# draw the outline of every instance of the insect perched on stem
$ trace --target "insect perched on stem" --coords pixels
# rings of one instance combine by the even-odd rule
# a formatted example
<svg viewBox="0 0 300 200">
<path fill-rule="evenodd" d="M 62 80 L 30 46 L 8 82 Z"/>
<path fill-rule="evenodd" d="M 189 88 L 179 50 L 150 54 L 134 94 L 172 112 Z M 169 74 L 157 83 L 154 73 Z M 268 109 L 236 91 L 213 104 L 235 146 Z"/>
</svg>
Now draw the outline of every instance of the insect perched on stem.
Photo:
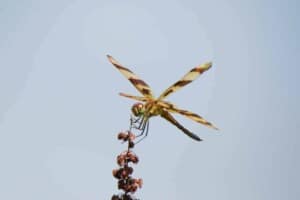
<svg viewBox="0 0 300 200">
<path fill-rule="evenodd" d="M 184 76 L 178 81 L 165 90 L 158 98 L 154 97 L 153 93 L 148 84 L 141 79 L 135 74 L 130 70 L 122 65 L 118 62 L 111 56 L 107 55 L 108 59 L 133 85 L 143 96 L 135 96 L 123 93 L 119 95 L 139 101 L 139 103 L 135 103 L 132 107 L 131 110 L 133 114 L 136 118 L 135 123 L 138 124 L 135 128 L 141 130 L 140 136 L 144 134 L 147 136 L 149 124 L 149 119 L 154 116 L 160 116 L 168 121 L 174 125 L 178 128 L 184 133 L 195 140 L 199 141 L 203 140 L 181 125 L 170 113 L 175 113 L 180 114 L 199 123 L 211 128 L 218 130 L 214 125 L 198 115 L 189 111 L 180 109 L 173 104 L 163 100 L 172 93 L 177 91 L 186 85 L 190 83 L 211 67 L 213 63 L 209 62 L 205 63 L 196 67 L 191 70 Z"/>
</svg>

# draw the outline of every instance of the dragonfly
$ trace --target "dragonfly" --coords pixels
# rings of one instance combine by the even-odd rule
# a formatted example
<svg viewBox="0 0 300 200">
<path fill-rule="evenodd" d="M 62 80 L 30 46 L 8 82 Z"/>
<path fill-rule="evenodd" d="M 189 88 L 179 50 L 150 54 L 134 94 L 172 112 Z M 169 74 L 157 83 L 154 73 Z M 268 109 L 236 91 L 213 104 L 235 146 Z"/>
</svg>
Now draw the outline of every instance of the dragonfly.
<svg viewBox="0 0 300 200">
<path fill-rule="evenodd" d="M 210 122 L 209 122 L 199 115 L 189 111 L 181 109 L 176 106 L 173 103 L 163 100 L 167 97 L 173 93 L 179 90 L 183 87 L 187 85 L 197 78 L 206 71 L 211 68 L 212 64 L 213 63 L 209 62 L 199 65 L 192 69 L 179 80 L 172 85 L 168 88 L 157 98 L 155 98 L 153 92 L 147 83 L 141 79 L 134 73 L 129 69 L 121 64 L 111 56 L 107 55 L 108 60 L 122 73 L 143 96 L 136 96 L 124 93 L 118 93 L 122 96 L 138 101 L 139 102 L 134 104 L 131 108 L 131 112 L 136 118 L 136 123 L 138 120 L 138 126 L 134 127 L 142 131 L 140 135 L 143 135 L 145 131 L 145 138 L 148 133 L 149 121 L 150 117 L 159 116 L 165 119 L 174 125 L 184 133 L 188 136 L 197 141 L 203 141 L 200 137 L 190 131 L 183 126 L 174 118 L 172 114 L 179 114 L 184 116 L 192 120 L 205 126 L 217 130 L 219 129 Z"/>
</svg>

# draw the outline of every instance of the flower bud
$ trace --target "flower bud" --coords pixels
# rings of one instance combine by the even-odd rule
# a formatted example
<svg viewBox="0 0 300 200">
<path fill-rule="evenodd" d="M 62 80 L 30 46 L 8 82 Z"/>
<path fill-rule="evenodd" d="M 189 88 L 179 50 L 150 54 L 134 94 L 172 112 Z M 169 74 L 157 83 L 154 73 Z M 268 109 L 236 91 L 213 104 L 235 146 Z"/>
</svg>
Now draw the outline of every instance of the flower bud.
<svg viewBox="0 0 300 200">
<path fill-rule="evenodd" d="M 125 140 L 127 137 L 127 133 L 121 132 L 118 134 L 118 139 L 121 140 Z"/>
</svg>

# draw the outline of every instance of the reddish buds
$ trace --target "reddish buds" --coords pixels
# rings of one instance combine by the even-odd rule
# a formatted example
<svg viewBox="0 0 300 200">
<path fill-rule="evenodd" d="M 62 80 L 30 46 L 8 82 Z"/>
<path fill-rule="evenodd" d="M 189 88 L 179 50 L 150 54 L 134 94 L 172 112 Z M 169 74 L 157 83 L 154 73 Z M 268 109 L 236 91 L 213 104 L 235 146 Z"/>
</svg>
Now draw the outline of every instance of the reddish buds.
<svg viewBox="0 0 300 200">
<path fill-rule="evenodd" d="M 135 134 L 134 134 L 130 132 L 124 133 L 125 132 L 120 132 L 118 135 L 118 139 L 121 140 L 125 141 L 124 142 L 129 141 L 133 142 L 131 141 L 135 140 L 136 137 Z"/>
<path fill-rule="evenodd" d="M 112 200 L 136 200 L 131 194 L 135 193 L 139 187 L 140 188 L 141 188 L 143 183 L 142 179 L 136 179 L 131 177 L 131 176 L 133 172 L 133 168 L 128 165 L 131 163 L 138 164 L 139 160 L 137 156 L 131 149 L 134 148 L 134 141 L 136 137 L 135 134 L 134 134 L 129 131 L 127 132 L 122 132 L 118 134 L 118 139 L 124 142 L 128 142 L 128 146 L 127 150 L 122 152 L 122 153 L 117 156 L 117 164 L 121 167 L 118 169 L 114 169 L 112 172 L 113 176 L 117 179 L 118 179 L 118 189 L 122 190 L 125 192 L 123 194 L 115 195 L 112 196 Z"/>
</svg>

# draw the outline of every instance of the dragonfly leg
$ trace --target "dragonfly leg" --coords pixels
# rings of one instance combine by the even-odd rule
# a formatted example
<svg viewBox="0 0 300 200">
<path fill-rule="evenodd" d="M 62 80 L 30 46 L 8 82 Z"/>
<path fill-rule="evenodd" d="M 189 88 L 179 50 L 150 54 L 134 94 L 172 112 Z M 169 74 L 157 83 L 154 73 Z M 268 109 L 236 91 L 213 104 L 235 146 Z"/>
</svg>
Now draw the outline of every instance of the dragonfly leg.
<svg viewBox="0 0 300 200">
<path fill-rule="evenodd" d="M 138 127 L 135 128 L 140 131 L 142 131 L 136 136 L 138 137 L 142 136 L 144 133 L 146 125 L 148 122 L 149 121 L 144 119 L 146 118 L 142 118 L 142 119 Z"/>
<path fill-rule="evenodd" d="M 135 137 L 141 137 L 141 136 L 143 137 L 134 144 L 136 144 L 143 140 L 148 134 L 149 128 L 149 121 L 147 117 L 143 115 L 144 116 L 135 117 L 131 115 L 130 122 L 131 122 L 130 127 L 130 131 L 133 128 L 140 131 L 140 133 Z"/>
<path fill-rule="evenodd" d="M 146 117 L 145 116 L 141 116 L 136 119 L 137 120 L 131 121 L 131 123 L 133 128 L 139 130 L 143 130 L 145 126 Z"/>
<path fill-rule="evenodd" d="M 132 125 L 133 124 L 138 122 L 141 118 L 141 116 L 135 117 L 132 115 L 131 114 L 131 119 L 130 117 L 131 121 Z"/>
<path fill-rule="evenodd" d="M 143 120 L 142 116 L 134 117 L 136 116 L 131 115 L 130 118 L 130 131 L 132 128 L 140 130 L 140 127 Z M 138 125 L 138 126 L 136 125 L 137 123 Z"/>
<path fill-rule="evenodd" d="M 149 120 L 148 120 L 144 123 L 143 128 L 140 134 L 136 136 L 138 137 L 143 136 L 142 138 L 135 143 L 136 145 L 138 143 L 147 137 L 149 128 Z"/>
<path fill-rule="evenodd" d="M 143 116 L 138 127 L 136 128 L 139 130 L 143 130 L 145 125 L 145 117 L 143 114 Z"/>
</svg>

